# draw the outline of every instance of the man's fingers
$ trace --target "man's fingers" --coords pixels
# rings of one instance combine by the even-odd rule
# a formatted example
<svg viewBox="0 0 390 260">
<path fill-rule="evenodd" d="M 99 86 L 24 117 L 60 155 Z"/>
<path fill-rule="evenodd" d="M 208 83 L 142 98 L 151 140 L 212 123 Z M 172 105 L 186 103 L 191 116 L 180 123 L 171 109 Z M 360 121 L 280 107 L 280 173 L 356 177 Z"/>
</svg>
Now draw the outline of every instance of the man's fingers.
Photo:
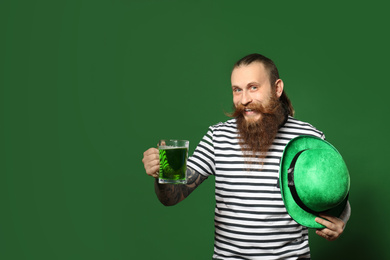
<svg viewBox="0 0 390 260">
<path fill-rule="evenodd" d="M 156 178 L 158 177 L 159 167 L 159 154 L 158 149 L 154 148 L 151 148 L 144 152 L 142 161 L 144 165 L 145 170 L 147 174 L 148 175 L 153 177 Z"/>
<path fill-rule="evenodd" d="M 323 229 L 321 230 L 316 230 L 316 234 L 328 240 L 328 241 L 332 241 L 336 239 L 338 237 L 336 233 L 331 231 L 328 229 Z"/>
<path fill-rule="evenodd" d="M 160 163 L 159 165 L 159 160 L 157 160 L 153 159 L 155 160 L 150 160 L 144 163 L 144 167 L 147 174 L 152 176 L 153 175 L 158 171 L 159 171 Z"/>
<path fill-rule="evenodd" d="M 155 165 L 150 167 L 149 167 L 146 172 L 147 172 L 147 174 L 151 176 L 156 178 L 157 176 L 158 178 L 159 166 L 160 165 Z"/>
<path fill-rule="evenodd" d="M 316 234 L 327 239 L 328 236 L 323 232 L 320 230 L 316 230 Z"/>
<path fill-rule="evenodd" d="M 335 225 L 331 222 L 325 219 L 318 217 L 314 219 L 316 220 L 315 221 L 320 224 L 321 224 L 330 229 L 333 230 Z"/>
<path fill-rule="evenodd" d="M 315 220 L 316 222 L 325 226 L 327 226 L 330 222 L 320 217 L 316 217 Z"/>
<path fill-rule="evenodd" d="M 316 222 L 325 226 L 325 228 L 316 230 L 316 234 L 322 237 L 323 237 L 329 241 L 333 241 L 335 240 L 343 233 L 344 223 L 342 220 L 336 217 L 324 214 L 320 214 L 319 217 L 315 218 Z"/>
<path fill-rule="evenodd" d="M 317 217 L 315 220 L 316 222 L 321 224 L 332 230 L 336 230 L 340 228 L 343 229 L 345 225 L 345 223 L 340 219 L 336 217 L 330 215 L 324 214 L 319 214 L 320 217 Z"/>
<path fill-rule="evenodd" d="M 149 156 L 153 156 L 152 155 L 154 156 L 157 155 L 158 157 L 159 153 L 158 149 L 154 148 L 151 148 L 147 150 L 144 152 L 144 158 Z"/>
</svg>

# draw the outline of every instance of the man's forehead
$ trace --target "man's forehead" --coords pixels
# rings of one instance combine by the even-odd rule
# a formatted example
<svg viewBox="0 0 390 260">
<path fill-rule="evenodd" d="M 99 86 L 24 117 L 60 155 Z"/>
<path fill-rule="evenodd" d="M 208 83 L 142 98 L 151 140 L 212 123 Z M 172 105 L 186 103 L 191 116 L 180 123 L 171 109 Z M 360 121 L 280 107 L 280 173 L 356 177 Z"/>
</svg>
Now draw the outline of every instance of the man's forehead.
<svg viewBox="0 0 390 260">
<path fill-rule="evenodd" d="M 264 81 L 269 79 L 269 76 L 267 71 L 262 63 L 258 62 L 253 62 L 253 63 L 246 65 L 241 65 L 233 69 L 231 76 L 232 85 L 237 84 L 243 84 L 243 83 L 247 84 L 251 82 L 263 83 Z"/>
</svg>

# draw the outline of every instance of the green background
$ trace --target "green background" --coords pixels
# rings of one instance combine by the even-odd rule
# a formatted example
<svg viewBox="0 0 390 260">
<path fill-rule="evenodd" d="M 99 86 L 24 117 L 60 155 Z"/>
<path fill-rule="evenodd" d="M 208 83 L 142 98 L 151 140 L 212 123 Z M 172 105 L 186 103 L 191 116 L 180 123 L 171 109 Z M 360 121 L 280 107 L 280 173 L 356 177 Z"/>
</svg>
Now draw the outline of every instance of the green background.
<svg viewBox="0 0 390 260">
<path fill-rule="evenodd" d="M 191 154 L 209 126 L 227 119 L 223 112 L 231 110 L 230 71 L 233 63 L 244 55 L 256 52 L 272 58 L 278 67 L 286 89 L 294 105 L 297 119 L 309 122 L 326 134 L 327 140 L 337 147 L 344 157 L 350 170 L 352 216 L 343 235 L 336 242 L 329 242 L 311 233 L 311 250 L 313 259 L 389 259 L 390 225 L 388 152 L 389 142 L 388 112 L 389 26 L 388 6 L 382 1 L 326 1 L 199 1 L 119 0 L 37 1 L 1 0 L 0 5 L 0 130 L 1 134 L 0 181 L 0 259 L 210 259 L 213 251 L 214 178 L 210 178 L 184 202 L 173 207 L 162 207 L 154 194 L 153 179 L 145 174 L 141 160 L 145 150 L 156 145 L 160 138 L 189 139 Z"/>
</svg>

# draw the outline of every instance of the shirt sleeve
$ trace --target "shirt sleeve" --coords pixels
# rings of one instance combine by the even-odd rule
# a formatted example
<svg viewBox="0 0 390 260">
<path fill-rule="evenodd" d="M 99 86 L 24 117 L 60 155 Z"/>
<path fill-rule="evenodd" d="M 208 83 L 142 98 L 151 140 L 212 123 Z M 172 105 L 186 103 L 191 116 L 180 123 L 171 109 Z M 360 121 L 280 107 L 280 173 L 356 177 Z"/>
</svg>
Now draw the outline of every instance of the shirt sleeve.
<svg viewBox="0 0 390 260">
<path fill-rule="evenodd" d="M 349 201 L 347 201 L 347 203 L 345 207 L 343 212 L 341 214 L 339 218 L 345 223 L 344 230 L 345 228 L 347 223 L 350 217 L 351 213 L 351 207 Z"/>
<path fill-rule="evenodd" d="M 213 140 L 213 129 L 210 127 L 206 135 L 202 139 L 196 148 L 192 156 L 188 158 L 187 167 L 191 168 L 202 175 L 207 177 L 215 174 L 215 158 Z"/>
</svg>

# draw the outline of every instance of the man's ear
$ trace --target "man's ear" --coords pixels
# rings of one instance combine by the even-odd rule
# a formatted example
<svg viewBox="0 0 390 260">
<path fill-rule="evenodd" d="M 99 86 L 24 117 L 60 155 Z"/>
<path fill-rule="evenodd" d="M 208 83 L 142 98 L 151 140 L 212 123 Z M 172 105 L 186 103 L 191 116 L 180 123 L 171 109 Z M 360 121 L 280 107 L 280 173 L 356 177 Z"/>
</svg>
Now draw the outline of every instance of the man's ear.
<svg viewBox="0 0 390 260">
<path fill-rule="evenodd" d="M 275 86 L 276 94 L 277 98 L 278 98 L 282 95 L 284 87 L 284 84 L 282 80 L 280 79 L 279 79 L 275 82 Z"/>
</svg>

